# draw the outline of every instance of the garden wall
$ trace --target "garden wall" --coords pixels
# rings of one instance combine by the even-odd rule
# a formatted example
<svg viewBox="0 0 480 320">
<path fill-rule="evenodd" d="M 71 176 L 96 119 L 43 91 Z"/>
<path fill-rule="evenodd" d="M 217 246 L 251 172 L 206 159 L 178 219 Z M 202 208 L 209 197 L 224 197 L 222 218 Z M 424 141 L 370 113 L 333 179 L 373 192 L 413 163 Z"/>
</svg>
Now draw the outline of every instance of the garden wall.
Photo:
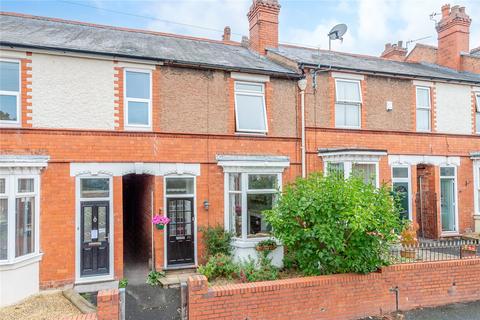
<svg viewBox="0 0 480 320">
<path fill-rule="evenodd" d="M 460 260 L 396 265 L 383 268 L 378 272 L 365 275 L 345 274 L 289 279 L 273 281 L 208 287 L 207 278 L 201 275 L 190 277 L 188 281 L 189 307 L 189 320 L 218 319 L 237 319 L 241 320 L 272 319 L 355 319 L 371 315 L 378 315 L 396 310 L 396 301 L 394 288 L 398 287 L 399 299 L 399 310 L 405 310 L 427 306 L 434 306 L 463 301 L 480 300 L 480 259 Z"/>
</svg>

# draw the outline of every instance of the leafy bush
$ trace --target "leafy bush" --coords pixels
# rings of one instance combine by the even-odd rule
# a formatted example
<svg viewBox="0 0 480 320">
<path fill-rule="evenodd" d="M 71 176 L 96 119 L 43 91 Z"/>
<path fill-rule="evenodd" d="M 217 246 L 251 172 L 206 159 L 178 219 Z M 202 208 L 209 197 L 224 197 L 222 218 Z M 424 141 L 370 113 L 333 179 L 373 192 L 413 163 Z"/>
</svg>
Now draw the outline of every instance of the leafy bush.
<svg viewBox="0 0 480 320">
<path fill-rule="evenodd" d="M 257 261 L 249 257 L 249 259 L 239 264 L 238 271 L 238 275 L 239 279 L 243 282 L 251 282 L 273 280 L 277 279 L 279 274 L 278 269 L 271 264 L 271 259 L 268 258 L 266 254 L 261 254 L 259 260 Z"/>
<path fill-rule="evenodd" d="M 128 279 L 126 278 L 121 278 L 123 279 L 119 280 L 119 288 L 126 288 L 128 284 Z"/>
<path fill-rule="evenodd" d="M 209 279 L 212 280 L 217 278 L 221 278 L 232 279 L 238 269 L 238 267 L 233 261 L 231 256 L 223 253 L 219 253 L 213 256 L 210 256 L 206 264 L 199 267 L 198 272 L 204 275 Z"/>
<path fill-rule="evenodd" d="M 398 208 L 387 187 L 376 188 L 355 177 L 346 180 L 339 175 L 332 174 L 327 176 L 320 174 L 314 174 L 305 179 L 300 178 L 293 184 L 286 186 L 276 206 L 271 210 L 263 212 L 272 227 L 273 235 L 282 242 L 294 256 L 300 271 L 308 275 L 354 272 L 365 273 L 375 271 L 378 267 L 388 264 L 387 254 L 390 244 L 398 238 L 393 230 L 400 230 L 400 221 Z"/>
<path fill-rule="evenodd" d="M 231 244 L 233 236 L 233 233 L 225 231 L 222 226 L 218 226 L 214 227 L 208 227 L 202 229 L 204 242 L 206 247 L 206 253 L 207 257 L 217 256 L 215 255 L 222 254 L 228 256 L 232 256 L 232 246 Z"/>
<path fill-rule="evenodd" d="M 160 284 L 160 278 L 165 277 L 165 273 L 163 272 L 155 271 L 151 271 L 147 276 L 147 278 L 146 283 L 152 286 L 156 286 L 156 285 Z"/>
</svg>

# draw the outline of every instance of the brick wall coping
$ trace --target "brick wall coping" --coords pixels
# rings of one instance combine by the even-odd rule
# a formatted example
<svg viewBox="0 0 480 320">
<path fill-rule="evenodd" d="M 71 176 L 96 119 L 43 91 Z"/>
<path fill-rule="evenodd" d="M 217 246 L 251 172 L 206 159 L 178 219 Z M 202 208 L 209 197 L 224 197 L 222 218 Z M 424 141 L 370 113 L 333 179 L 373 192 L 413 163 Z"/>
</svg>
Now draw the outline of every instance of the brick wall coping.
<svg viewBox="0 0 480 320">
<path fill-rule="evenodd" d="M 480 264 L 480 258 L 469 259 L 446 261 L 442 261 L 419 263 L 401 264 L 383 267 L 377 272 L 366 274 L 341 274 L 317 276 L 303 277 L 288 279 L 239 284 L 234 284 L 208 287 L 208 281 L 206 277 L 202 275 L 191 276 L 187 281 L 192 291 L 202 291 L 209 296 L 218 297 L 225 296 L 229 296 L 246 293 L 275 291 L 286 288 L 303 288 L 327 284 L 338 284 L 363 281 L 367 282 L 373 279 L 382 277 L 381 273 L 386 273 L 409 270 L 419 270 L 445 268 L 451 268 L 457 266 L 475 265 Z"/>
</svg>

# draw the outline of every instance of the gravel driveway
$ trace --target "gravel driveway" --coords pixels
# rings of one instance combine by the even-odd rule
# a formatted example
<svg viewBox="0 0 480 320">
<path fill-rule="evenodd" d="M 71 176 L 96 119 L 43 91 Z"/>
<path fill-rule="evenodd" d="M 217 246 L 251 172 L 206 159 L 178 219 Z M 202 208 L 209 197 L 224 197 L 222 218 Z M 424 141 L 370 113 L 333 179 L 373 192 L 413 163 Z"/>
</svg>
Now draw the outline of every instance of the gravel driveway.
<svg viewBox="0 0 480 320">
<path fill-rule="evenodd" d="M 18 304 L 2 308 L 0 308 L 0 319 L 5 320 L 55 320 L 70 316 L 80 315 L 82 313 L 65 298 L 61 292 L 55 292 L 53 293 L 44 293 L 31 297 L 24 301 Z"/>
</svg>

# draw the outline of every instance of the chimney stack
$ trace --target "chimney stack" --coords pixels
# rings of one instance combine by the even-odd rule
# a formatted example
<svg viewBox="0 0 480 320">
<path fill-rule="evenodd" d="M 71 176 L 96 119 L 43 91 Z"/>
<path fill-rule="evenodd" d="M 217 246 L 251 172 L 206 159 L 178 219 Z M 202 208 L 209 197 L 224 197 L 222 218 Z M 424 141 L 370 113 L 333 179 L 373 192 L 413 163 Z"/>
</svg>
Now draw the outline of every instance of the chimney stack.
<svg viewBox="0 0 480 320">
<path fill-rule="evenodd" d="M 465 7 L 455 6 L 451 7 L 447 4 L 442 7 L 442 19 L 437 23 L 436 28 L 438 35 L 438 43 L 437 64 L 454 69 L 459 70 L 461 69 L 461 53 L 464 52 L 469 53 L 469 39 L 471 20 L 465 11 Z"/>
<path fill-rule="evenodd" d="M 231 37 L 231 28 L 229 26 L 225 26 L 224 31 L 222 38 L 222 40 L 226 42 L 230 41 Z"/>
<path fill-rule="evenodd" d="M 280 10 L 280 6 L 277 0 L 253 0 L 253 3 L 247 15 L 249 22 L 249 40 L 250 48 L 262 55 L 266 55 L 266 48 L 278 48 L 278 19 Z"/>
<path fill-rule="evenodd" d="M 382 52 L 381 57 L 382 58 L 390 60 L 400 61 L 404 61 L 405 58 L 407 54 L 407 49 L 403 47 L 403 41 L 398 41 L 398 43 L 396 44 L 387 43 L 385 46 L 385 50 Z"/>
</svg>

